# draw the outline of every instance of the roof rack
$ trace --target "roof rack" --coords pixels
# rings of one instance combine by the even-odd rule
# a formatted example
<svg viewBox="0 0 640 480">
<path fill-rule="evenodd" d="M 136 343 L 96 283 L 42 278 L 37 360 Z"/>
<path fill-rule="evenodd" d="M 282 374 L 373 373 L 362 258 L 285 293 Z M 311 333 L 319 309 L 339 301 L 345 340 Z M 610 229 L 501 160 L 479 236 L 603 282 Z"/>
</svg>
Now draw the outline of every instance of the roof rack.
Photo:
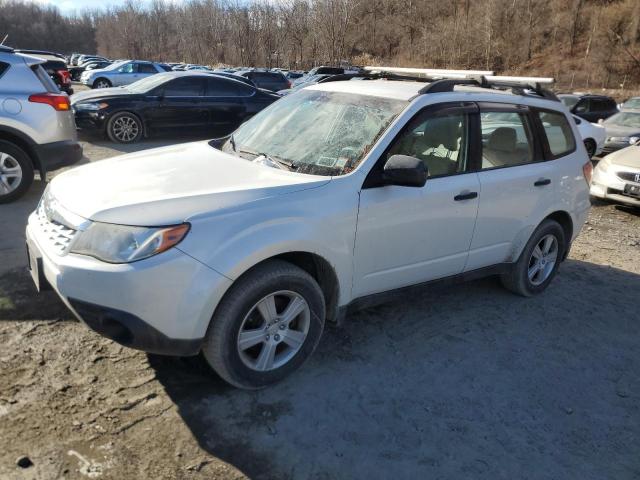
<svg viewBox="0 0 640 480">
<path fill-rule="evenodd" d="M 5 45 L 0 45 L 0 52 L 7 53 L 13 53 L 14 51 L 14 49 Z"/>
<path fill-rule="evenodd" d="M 368 66 L 363 68 L 363 72 L 350 74 L 340 74 L 322 79 L 318 83 L 348 80 L 355 78 L 366 79 L 379 79 L 430 82 L 418 92 L 419 94 L 451 92 L 458 86 L 463 85 L 502 90 L 510 89 L 515 95 L 534 95 L 550 100 L 559 101 L 555 94 L 544 86 L 553 84 L 555 80 L 550 77 L 529 77 L 507 76 L 496 76 L 493 71 L 465 70 L 431 69 L 392 67 L 378 67 Z"/>
</svg>

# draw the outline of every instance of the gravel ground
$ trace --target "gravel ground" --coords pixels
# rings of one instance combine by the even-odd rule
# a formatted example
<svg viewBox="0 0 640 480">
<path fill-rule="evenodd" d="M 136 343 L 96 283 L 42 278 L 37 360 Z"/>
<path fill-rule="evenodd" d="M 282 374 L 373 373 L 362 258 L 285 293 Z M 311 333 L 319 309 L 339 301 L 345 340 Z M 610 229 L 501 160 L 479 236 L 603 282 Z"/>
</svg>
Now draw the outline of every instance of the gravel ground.
<svg viewBox="0 0 640 480">
<path fill-rule="evenodd" d="M 237 478 L 276 479 L 391 478 L 640 479 L 640 212 L 603 204 L 595 205 L 588 222 L 550 289 L 538 297 L 526 299 L 510 295 L 492 278 L 453 287 L 431 288 L 383 306 L 351 314 L 342 329 L 329 328 L 313 358 L 289 380 L 260 392 L 233 390 L 210 372 L 199 357 L 182 359 L 149 355 L 121 347 L 95 334 L 73 319 L 53 293 L 36 294 L 25 268 L 23 228 L 43 189 L 39 181 L 29 194 L 16 203 L 0 207 L 0 479 L 114 479 L 163 478 L 192 479 Z M 84 146 L 88 162 L 119 154 L 115 145 L 94 140 Z M 148 148 L 183 140 L 167 139 L 143 142 L 134 149 Z M 24 469 L 16 464 L 23 455 L 33 464 Z"/>
</svg>

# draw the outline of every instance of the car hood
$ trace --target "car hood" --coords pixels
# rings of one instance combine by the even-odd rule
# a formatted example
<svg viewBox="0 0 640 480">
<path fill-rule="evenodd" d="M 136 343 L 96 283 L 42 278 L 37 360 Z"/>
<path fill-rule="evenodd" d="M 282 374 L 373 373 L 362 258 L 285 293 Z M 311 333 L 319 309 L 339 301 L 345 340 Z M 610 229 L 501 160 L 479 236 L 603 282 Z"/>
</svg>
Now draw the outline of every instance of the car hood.
<svg viewBox="0 0 640 480">
<path fill-rule="evenodd" d="M 614 124 L 610 125 L 604 124 L 603 126 L 605 127 L 607 136 L 610 137 L 619 137 L 632 136 L 636 134 L 640 134 L 640 127 L 629 127 L 617 125 Z"/>
<path fill-rule="evenodd" d="M 107 88 L 90 90 L 77 93 L 71 96 L 71 101 L 72 105 L 80 101 L 90 101 L 102 99 L 110 97 L 117 97 L 133 95 L 135 94 L 123 87 L 110 87 L 112 88 Z"/>
<path fill-rule="evenodd" d="M 195 215 L 208 213 L 261 199 L 321 186 L 329 182 L 331 177 L 300 174 L 250 162 L 214 149 L 206 141 L 188 143 L 134 153 L 96 162 L 69 170 L 55 177 L 49 186 L 49 192 L 64 208 L 77 215 L 95 221 L 128 225 L 153 226 L 180 223 Z"/>
<path fill-rule="evenodd" d="M 621 166 L 636 168 L 640 168 L 640 146 L 633 145 L 622 149 L 610 154 L 605 157 L 609 163 L 616 165 Z"/>
</svg>

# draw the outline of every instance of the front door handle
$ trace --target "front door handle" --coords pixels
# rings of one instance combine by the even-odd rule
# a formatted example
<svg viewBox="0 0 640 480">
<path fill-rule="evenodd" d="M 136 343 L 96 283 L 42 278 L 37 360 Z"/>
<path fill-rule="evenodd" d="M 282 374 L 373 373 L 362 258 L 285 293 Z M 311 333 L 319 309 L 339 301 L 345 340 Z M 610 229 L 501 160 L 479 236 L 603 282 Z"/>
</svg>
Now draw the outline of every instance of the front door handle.
<svg viewBox="0 0 640 480">
<path fill-rule="evenodd" d="M 552 180 L 548 179 L 541 179 L 534 182 L 534 186 L 545 186 L 550 184 Z"/>
<path fill-rule="evenodd" d="M 462 193 L 455 196 L 454 199 L 456 201 L 460 201 L 473 199 L 478 197 L 478 193 L 476 192 L 470 192 L 466 193 Z"/>
</svg>

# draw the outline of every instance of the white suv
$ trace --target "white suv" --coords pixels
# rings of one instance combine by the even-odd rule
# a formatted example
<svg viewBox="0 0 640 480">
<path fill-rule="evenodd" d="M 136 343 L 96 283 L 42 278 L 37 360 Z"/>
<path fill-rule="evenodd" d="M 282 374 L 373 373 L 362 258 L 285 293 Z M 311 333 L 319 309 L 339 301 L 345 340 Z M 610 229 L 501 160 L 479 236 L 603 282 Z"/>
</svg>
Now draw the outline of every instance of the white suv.
<svg viewBox="0 0 640 480">
<path fill-rule="evenodd" d="M 506 288 L 525 296 L 541 293 L 550 283 L 588 215 L 591 164 L 567 108 L 539 85 L 497 77 L 409 81 L 384 72 L 363 74 L 358 80 L 329 82 L 309 87 L 282 99 L 253 117 L 226 140 L 177 145 L 93 163 L 61 174 L 52 181 L 29 221 L 26 234 L 32 275 L 41 288 L 52 286 L 71 310 L 92 329 L 124 345 L 156 353 L 191 355 L 202 351 L 212 367 L 227 381 L 242 388 L 259 388 L 281 379 L 301 365 L 315 350 L 326 322 L 342 319 L 347 307 L 367 302 L 381 293 L 436 280 L 499 274 Z"/>
</svg>

